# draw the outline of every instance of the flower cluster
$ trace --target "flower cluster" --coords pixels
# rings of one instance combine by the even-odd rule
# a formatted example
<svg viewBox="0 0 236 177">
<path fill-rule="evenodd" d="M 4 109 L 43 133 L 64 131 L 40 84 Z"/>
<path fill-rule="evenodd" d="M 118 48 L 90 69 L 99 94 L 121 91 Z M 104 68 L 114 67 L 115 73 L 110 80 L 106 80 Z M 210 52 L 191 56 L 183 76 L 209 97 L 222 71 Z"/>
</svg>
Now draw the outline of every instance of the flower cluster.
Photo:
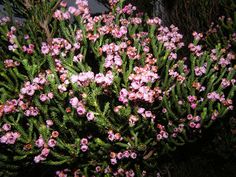
<svg viewBox="0 0 236 177">
<path fill-rule="evenodd" d="M 20 137 L 20 133 L 19 132 L 15 132 L 11 131 L 11 125 L 6 123 L 2 125 L 1 132 L 2 130 L 5 134 L 4 135 L 0 137 L 0 143 L 7 144 L 15 144 L 16 140 Z"/>
</svg>

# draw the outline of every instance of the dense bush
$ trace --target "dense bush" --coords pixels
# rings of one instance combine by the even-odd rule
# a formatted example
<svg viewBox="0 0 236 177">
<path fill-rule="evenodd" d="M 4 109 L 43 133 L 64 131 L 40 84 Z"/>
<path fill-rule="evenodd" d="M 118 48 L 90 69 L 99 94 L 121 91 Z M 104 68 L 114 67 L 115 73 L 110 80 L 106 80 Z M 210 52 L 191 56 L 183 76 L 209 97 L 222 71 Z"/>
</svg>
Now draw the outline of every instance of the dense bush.
<svg viewBox="0 0 236 177">
<path fill-rule="evenodd" d="M 157 164 L 158 157 L 176 149 L 176 147 L 198 139 L 203 129 L 208 128 L 216 119 L 221 119 L 229 110 L 233 110 L 233 98 L 235 91 L 235 54 L 222 47 L 220 43 L 211 49 L 199 44 L 203 34 L 194 32 L 194 42 L 185 45 L 189 51 L 190 55 L 178 57 L 178 51 L 184 47 L 183 38 L 176 26 L 164 27 L 159 18 L 149 18 L 136 11 L 136 7 L 117 0 L 110 0 L 111 12 L 93 17 L 89 13 L 88 2 L 84 0 L 76 0 L 77 7 L 67 7 L 67 3 L 54 1 L 43 2 L 30 12 L 37 14 L 22 24 L 17 25 L 5 18 L 1 20 L 1 56 L 0 71 L 1 77 L 0 134 L 0 159 L 1 175 L 10 176 L 17 173 L 17 169 L 34 165 L 42 164 L 56 171 L 57 176 L 136 176 L 153 176 L 158 173 Z M 39 24 L 33 28 L 32 24 Z M 40 15 L 44 11 L 49 12 Z"/>
</svg>

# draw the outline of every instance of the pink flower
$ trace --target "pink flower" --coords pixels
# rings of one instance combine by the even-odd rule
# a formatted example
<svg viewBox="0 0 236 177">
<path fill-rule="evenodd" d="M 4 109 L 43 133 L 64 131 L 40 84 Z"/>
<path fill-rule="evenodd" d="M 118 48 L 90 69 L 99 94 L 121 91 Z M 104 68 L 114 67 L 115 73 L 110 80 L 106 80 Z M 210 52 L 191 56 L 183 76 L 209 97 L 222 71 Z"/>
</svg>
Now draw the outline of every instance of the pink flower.
<svg viewBox="0 0 236 177">
<path fill-rule="evenodd" d="M 197 97 L 195 96 L 191 96 L 191 95 L 187 97 L 188 101 L 191 103 L 195 102 L 196 100 L 197 102 Z"/>
<path fill-rule="evenodd" d="M 46 43 L 42 43 L 41 50 L 42 53 L 44 54 L 48 54 L 50 49 L 48 45 Z"/>
<path fill-rule="evenodd" d="M 192 114 L 188 114 L 187 117 L 188 120 L 192 120 L 193 118 Z"/>
<path fill-rule="evenodd" d="M 77 108 L 79 103 L 79 101 L 77 97 L 74 97 L 70 99 L 70 104 L 71 104 L 73 108 Z"/>
<path fill-rule="evenodd" d="M 151 111 L 145 111 L 145 116 L 148 118 L 152 117 L 152 115 Z"/>
<path fill-rule="evenodd" d="M 194 109 L 198 106 L 197 105 L 196 103 L 191 103 L 191 108 Z"/>
<path fill-rule="evenodd" d="M 86 138 L 82 138 L 80 142 L 81 145 L 87 145 L 88 143 L 88 139 Z"/>
<path fill-rule="evenodd" d="M 156 137 L 159 142 L 162 138 L 162 135 L 161 134 L 157 134 L 157 136 Z"/>
<path fill-rule="evenodd" d="M 11 125 L 7 123 L 5 123 L 2 127 L 3 130 L 6 131 L 7 131 L 11 130 Z"/>
<path fill-rule="evenodd" d="M 129 124 L 131 127 L 135 125 L 135 124 L 138 120 L 138 117 L 137 117 L 133 115 L 132 114 L 129 118 Z"/>
<path fill-rule="evenodd" d="M 140 114 L 144 113 L 145 109 L 143 108 L 138 108 L 138 111 L 136 111 Z"/>
<path fill-rule="evenodd" d="M 116 158 L 111 158 L 113 159 L 110 159 L 112 165 L 118 164 L 117 163 L 117 162 Z"/>
<path fill-rule="evenodd" d="M 51 150 L 47 148 L 43 148 L 43 150 L 42 150 L 40 155 L 44 157 L 47 157 L 50 151 Z"/>
<path fill-rule="evenodd" d="M 54 95 L 52 92 L 49 92 L 47 95 L 48 98 L 51 99 L 55 96 Z"/>
<path fill-rule="evenodd" d="M 199 123 L 197 123 L 195 127 L 197 129 L 201 128 L 201 124 Z"/>
<path fill-rule="evenodd" d="M 60 20 L 64 19 L 62 17 L 62 11 L 58 10 L 56 10 L 53 15 L 53 17 L 59 20 Z"/>
<path fill-rule="evenodd" d="M 124 88 L 122 89 L 121 90 L 119 94 L 119 101 L 125 104 L 129 101 L 128 100 L 127 97 L 129 92 L 125 89 Z"/>
<path fill-rule="evenodd" d="M 88 146 L 86 145 L 82 145 L 80 149 L 81 149 L 82 152 L 86 152 L 88 150 Z"/>
<path fill-rule="evenodd" d="M 195 128 L 196 124 L 194 122 L 190 122 L 189 125 L 191 128 Z"/>
<path fill-rule="evenodd" d="M 126 171 L 125 175 L 126 173 L 126 177 L 134 177 L 135 175 L 134 171 L 132 169 L 128 171 Z"/>
<path fill-rule="evenodd" d="M 130 152 L 127 150 L 123 152 L 123 157 L 128 158 L 130 157 Z"/>
<path fill-rule="evenodd" d="M 194 38 L 194 40 L 199 41 L 203 36 L 203 34 L 201 33 L 197 33 L 195 30 L 192 34 Z"/>
<path fill-rule="evenodd" d="M 201 118 L 200 116 L 196 116 L 192 119 L 196 122 L 198 122 L 202 119 Z"/>
<path fill-rule="evenodd" d="M 48 99 L 47 95 L 43 94 L 40 95 L 40 100 L 43 102 L 47 101 Z"/>
<path fill-rule="evenodd" d="M 57 138 L 59 136 L 59 132 L 57 131 L 53 131 L 51 134 L 52 139 L 53 138 Z"/>
<path fill-rule="evenodd" d="M 61 92 L 66 92 L 67 90 L 67 86 L 65 84 L 62 84 L 58 85 L 58 90 Z"/>
<path fill-rule="evenodd" d="M 165 131 L 160 131 L 160 135 L 161 134 L 163 138 L 167 139 L 168 137 L 168 133 Z"/>
<path fill-rule="evenodd" d="M 16 141 L 20 136 L 21 135 L 17 132 L 8 132 L 0 138 L 0 142 L 6 144 L 14 144 Z"/>
<path fill-rule="evenodd" d="M 121 66 L 122 64 L 122 60 L 120 56 L 119 55 L 115 55 L 114 57 L 114 61 L 117 66 Z"/>
<path fill-rule="evenodd" d="M 26 91 L 26 94 L 30 96 L 33 96 L 35 92 L 35 91 L 34 87 L 30 86 L 29 86 Z"/>
<path fill-rule="evenodd" d="M 123 157 L 123 153 L 122 152 L 118 152 L 117 154 L 117 158 L 120 159 L 124 158 Z"/>
<path fill-rule="evenodd" d="M 135 152 L 132 152 L 130 156 L 132 159 L 136 159 L 137 155 Z"/>
<path fill-rule="evenodd" d="M 52 148 L 56 146 L 57 141 L 54 139 L 49 139 L 48 144 L 48 146 Z"/>
<path fill-rule="evenodd" d="M 46 123 L 48 127 L 49 127 L 53 125 L 53 121 L 50 119 L 45 121 L 47 122 Z"/>
<path fill-rule="evenodd" d="M 220 95 L 214 91 L 215 92 L 212 92 L 207 94 L 207 98 L 213 101 L 215 101 L 220 99 Z"/>
<path fill-rule="evenodd" d="M 201 76 L 206 73 L 206 69 L 203 65 L 203 67 L 195 67 L 194 72 L 195 70 L 195 75 L 197 76 Z"/>
<path fill-rule="evenodd" d="M 115 139 L 115 135 L 113 133 L 108 135 L 108 139 L 111 141 L 114 141 Z"/>
<path fill-rule="evenodd" d="M 166 107 L 165 109 L 164 107 L 162 110 L 162 113 L 166 113 L 167 111 Z"/>
<path fill-rule="evenodd" d="M 89 122 L 90 121 L 94 120 L 95 117 L 93 112 L 88 112 L 86 115 L 86 116 Z"/>
<path fill-rule="evenodd" d="M 98 174 L 101 170 L 101 167 L 100 166 L 96 166 L 96 168 L 95 169 Z"/>
<path fill-rule="evenodd" d="M 40 163 L 38 162 L 42 161 L 46 159 L 40 155 L 34 157 L 34 162 L 36 163 Z"/>
<path fill-rule="evenodd" d="M 118 106 L 114 107 L 114 112 L 118 113 L 120 110 L 121 108 L 122 110 L 122 106 Z"/>
<path fill-rule="evenodd" d="M 67 2 L 65 1 L 61 1 L 60 6 L 62 7 L 66 7 L 67 6 Z"/>
<path fill-rule="evenodd" d="M 221 59 L 220 57 L 219 65 L 220 63 L 221 67 L 225 67 L 230 64 L 230 61 L 229 60 L 222 57 Z"/>
<path fill-rule="evenodd" d="M 77 110 L 78 115 L 80 115 L 80 116 L 85 114 L 86 112 L 86 111 L 83 105 L 79 105 L 76 110 Z"/>
<path fill-rule="evenodd" d="M 68 12 L 64 12 L 66 13 L 62 13 L 62 17 L 67 20 L 70 18 L 70 13 Z"/>
<path fill-rule="evenodd" d="M 35 145 L 40 148 L 44 146 L 45 143 L 41 135 L 38 140 L 37 138 L 36 142 L 35 140 Z"/>
<path fill-rule="evenodd" d="M 24 114 L 25 115 L 28 117 L 31 116 L 35 117 L 36 116 L 39 114 L 39 111 L 37 107 L 32 107 L 32 106 L 28 108 L 29 109 L 25 111 Z"/>
<path fill-rule="evenodd" d="M 74 14 L 76 12 L 76 8 L 72 6 L 71 5 L 68 9 L 68 11 L 72 14 Z"/>
<path fill-rule="evenodd" d="M 230 81 L 225 78 L 223 78 L 221 84 L 222 88 L 228 88 L 226 87 L 230 86 Z"/>
</svg>

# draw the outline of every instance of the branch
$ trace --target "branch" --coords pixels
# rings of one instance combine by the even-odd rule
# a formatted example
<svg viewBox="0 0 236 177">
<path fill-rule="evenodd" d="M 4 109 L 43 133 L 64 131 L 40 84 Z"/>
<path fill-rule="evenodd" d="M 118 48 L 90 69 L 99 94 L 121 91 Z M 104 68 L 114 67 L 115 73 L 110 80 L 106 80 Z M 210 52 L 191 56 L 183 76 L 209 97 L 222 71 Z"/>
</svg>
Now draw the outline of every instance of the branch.
<svg viewBox="0 0 236 177">
<path fill-rule="evenodd" d="M 50 14 L 49 16 L 48 14 L 43 22 L 39 22 L 40 27 L 44 30 L 47 38 L 47 42 L 50 44 L 52 40 L 52 32 L 50 32 L 49 27 L 49 22 L 51 21 L 52 15 Z M 51 12 L 54 12 L 58 6 L 61 2 L 61 0 L 57 1 L 57 2 L 51 10 Z"/>
</svg>

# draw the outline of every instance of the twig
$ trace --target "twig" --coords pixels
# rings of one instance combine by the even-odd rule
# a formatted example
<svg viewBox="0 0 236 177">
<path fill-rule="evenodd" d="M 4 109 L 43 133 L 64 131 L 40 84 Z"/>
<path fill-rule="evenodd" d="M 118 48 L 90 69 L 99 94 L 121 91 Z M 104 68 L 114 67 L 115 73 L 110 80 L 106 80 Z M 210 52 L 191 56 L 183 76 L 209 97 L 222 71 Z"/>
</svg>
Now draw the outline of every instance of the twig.
<svg viewBox="0 0 236 177">
<path fill-rule="evenodd" d="M 45 32 L 47 38 L 47 42 L 50 44 L 52 40 L 52 32 L 50 32 L 49 27 L 49 25 L 48 27 L 50 21 L 51 21 L 52 16 L 51 15 L 47 15 L 44 21 L 43 22 L 39 22 L 39 24 L 43 29 Z M 53 12 L 55 11 L 58 6 L 61 2 L 61 0 L 57 1 L 57 2 L 51 10 Z"/>
</svg>

